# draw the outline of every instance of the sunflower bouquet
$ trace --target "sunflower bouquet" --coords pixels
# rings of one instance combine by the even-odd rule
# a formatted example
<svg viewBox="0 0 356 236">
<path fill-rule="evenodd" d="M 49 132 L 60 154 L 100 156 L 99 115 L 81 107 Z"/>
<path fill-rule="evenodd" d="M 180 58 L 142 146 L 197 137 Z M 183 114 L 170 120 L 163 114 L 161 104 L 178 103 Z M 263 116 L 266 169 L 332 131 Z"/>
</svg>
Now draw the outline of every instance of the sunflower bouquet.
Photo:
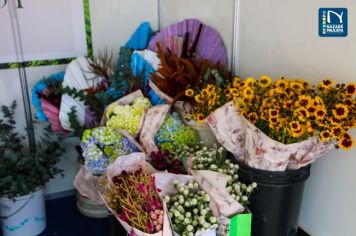
<svg viewBox="0 0 356 236">
<path fill-rule="evenodd" d="M 301 79 L 288 79 L 282 78 L 274 82 L 267 76 L 262 76 L 258 79 L 250 77 L 242 81 L 236 78 L 234 86 L 238 91 L 238 97 L 215 112 L 208 119 L 208 123 L 218 138 L 228 150 L 232 150 L 235 155 L 243 158 L 250 166 L 262 169 L 275 170 L 296 169 L 309 164 L 335 147 L 348 150 L 354 146 L 354 138 L 347 132 L 355 126 L 356 90 L 356 84 L 352 83 L 344 84 L 335 84 L 331 79 L 323 80 L 316 87 Z M 236 140 L 229 140 L 229 132 Z"/>
<path fill-rule="evenodd" d="M 349 150 L 354 144 L 354 139 L 346 132 L 355 127 L 356 101 L 354 96 L 356 93 L 356 84 L 352 83 L 346 84 L 336 84 L 330 80 L 324 80 L 320 82 L 318 86 L 314 86 L 303 80 L 290 80 L 282 78 L 273 83 L 271 78 L 267 76 L 262 76 L 258 81 L 253 78 L 248 78 L 244 81 L 239 83 L 240 91 L 240 99 L 235 100 L 240 109 L 241 114 L 245 116 L 249 121 L 255 125 L 271 138 L 285 144 L 300 142 L 314 136 L 319 136 L 322 141 L 328 141 L 333 140 L 338 141 L 337 146 L 345 150 Z"/>
</svg>

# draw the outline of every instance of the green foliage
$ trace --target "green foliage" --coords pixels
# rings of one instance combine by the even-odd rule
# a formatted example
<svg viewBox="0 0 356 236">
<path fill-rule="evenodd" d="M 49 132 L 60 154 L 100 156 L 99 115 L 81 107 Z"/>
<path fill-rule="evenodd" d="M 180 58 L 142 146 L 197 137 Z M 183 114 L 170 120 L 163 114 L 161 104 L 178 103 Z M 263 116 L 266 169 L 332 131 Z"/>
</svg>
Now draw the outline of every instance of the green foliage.
<svg viewBox="0 0 356 236">
<path fill-rule="evenodd" d="M 15 112 L 17 105 L 14 100 L 10 107 L 2 106 L 1 109 L 4 118 L 0 120 L 0 196 L 6 195 L 10 198 L 27 194 L 35 190 L 37 187 L 42 186 L 55 176 L 62 173 L 63 171 L 57 168 L 56 165 L 64 151 L 59 144 L 60 138 L 51 136 L 49 127 L 44 130 L 43 136 L 37 144 L 37 151 L 33 153 L 28 153 L 24 151 L 21 142 L 24 138 L 15 131 L 16 125 L 14 118 Z"/>
</svg>

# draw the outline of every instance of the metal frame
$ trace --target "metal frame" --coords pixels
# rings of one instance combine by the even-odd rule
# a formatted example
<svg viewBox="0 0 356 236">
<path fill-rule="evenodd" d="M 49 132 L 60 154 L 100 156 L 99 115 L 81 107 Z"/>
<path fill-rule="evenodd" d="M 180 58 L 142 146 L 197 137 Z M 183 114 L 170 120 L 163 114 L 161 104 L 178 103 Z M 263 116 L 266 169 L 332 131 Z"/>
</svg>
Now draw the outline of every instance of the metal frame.
<svg viewBox="0 0 356 236">
<path fill-rule="evenodd" d="M 21 35 L 18 18 L 17 16 L 16 3 L 12 0 L 9 3 L 9 9 L 11 21 L 11 27 L 12 27 L 15 46 L 16 55 L 18 56 L 17 60 L 21 62 L 21 66 L 18 69 L 21 86 L 25 115 L 26 123 L 26 128 L 29 144 L 30 150 L 32 153 L 36 151 L 36 144 L 32 117 L 31 106 L 28 88 L 26 70 L 23 64 L 24 60 L 23 55 L 23 51 Z"/>
</svg>

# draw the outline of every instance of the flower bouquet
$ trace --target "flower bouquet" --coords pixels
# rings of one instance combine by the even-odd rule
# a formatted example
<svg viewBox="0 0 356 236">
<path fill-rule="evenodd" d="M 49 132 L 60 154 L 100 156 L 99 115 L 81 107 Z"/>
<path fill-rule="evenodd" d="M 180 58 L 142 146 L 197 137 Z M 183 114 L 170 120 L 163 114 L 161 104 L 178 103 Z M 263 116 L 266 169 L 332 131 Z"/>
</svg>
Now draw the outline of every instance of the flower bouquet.
<svg viewBox="0 0 356 236">
<path fill-rule="evenodd" d="M 251 167 L 274 171 L 283 171 L 287 169 L 297 169 L 310 164 L 331 150 L 336 146 L 346 150 L 350 149 L 354 144 L 354 139 L 346 132 L 355 125 L 355 112 L 356 102 L 354 97 L 355 93 L 355 84 L 351 83 L 344 85 L 333 86 L 332 80 L 323 80 L 317 88 L 302 80 L 293 80 L 281 79 L 273 83 L 271 78 L 263 76 L 258 80 L 251 78 L 241 81 L 237 87 L 239 91 L 239 98 L 232 102 L 228 103 L 213 113 L 208 119 L 208 123 L 222 145 L 239 159 Z"/>
<path fill-rule="evenodd" d="M 158 151 L 154 151 L 150 154 L 149 161 L 150 163 L 153 167 L 154 168 L 159 171 L 166 171 L 170 173 L 179 174 L 185 174 L 184 165 L 181 160 L 181 159 L 178 155 L 170 153 L 167 149 L 163 151 L 159 150 Z"/>
<path fill-rule="evenodd" d="M 182 175 L 178 175 L 167 173 L 155 173 L 156 184 L 158 188 L 163 189 L 159 194 L 164 200 L 164 205 L 167 205 L 167 208 L 169 216 L 175 235 L 216 235 L 216 231 L 218 227 L 218 217 L 217 210 L 212 200 L 207 192 L 203 190 L 193 176 Z"/>
<path fill-rule="evenodd" d="M 64 77 L 64 73 L 60 71 L 60 73 L 52 75 L 47 78 L 44 78 L 36 83 L 32 90 L 32 103 L 36 109 L 35 113 L 37 118 L 41 121 L 48 121 L 50 124 L 53 132 L 65 132 L 65 130 L 63 129 L 59 120 L 59 112 L 61 101 L 61 96 L 60 91 Z"/>
<path fill-rule="evenodd" d="M 146 110 L 151 107 L 151 105 L 148 99 L 143 96 L 142 91 L 139 90 L 127 95 L 119 100 L 109 105 L 105 110 L 105 112 L 101 122 L 102 124 L 114 129 L 122 129 L 128 131 L 131 135 L 138 136 L 141 130 L 145 117 Z"/>
<path fill-rule="evenodd" d="M 198 137 L 195 131 L 189 127 L 184 124 L 177 113 L 168 114 L 170 107 L 169 105 L 160 105 L 153 107 L 148 110 L 146 116 L 140 136 L 140 141 L 147 154 L 160 150 L 164 151 L 166 150 L 173 154 L 178 150 L 186 146 L 191 147 L 195 146 L 198 142 Z"/>
<path fill-rule="evenodd" d="M 108 127 L 96 127 L 98 128 L 89 129 L 84 132 L 81 146 L 83 151 L 84 165 L 77 174 L 74 181 L 74 185 L 83 196 L 85 196 L 94 201 L 101 202 L 101 198 L 97 193 L 97 182 L 100 176 L 105 173 L 109 164 L 115 161 L 116 159 L 131 153 L 137 152 L 142 150 L 139 145 L 126 131 L 120 130 L 120 131 L 112 129 Z"/>
<path fill-rule="evenodd" d="M 118 159 L 108 167 L 107 176 L 101 177 L 101 188 L 100 193 L 103 200 L 108 208 L 130 235 L 135 235 L 139 236 L 148 235 L 172 235 L 165 207 L 160 200 L 159 191 L 155 184 L 155 178 L 151 173 L 150 167 L 145 161 L 145 153 L 133 153 Z"/>
</svg>

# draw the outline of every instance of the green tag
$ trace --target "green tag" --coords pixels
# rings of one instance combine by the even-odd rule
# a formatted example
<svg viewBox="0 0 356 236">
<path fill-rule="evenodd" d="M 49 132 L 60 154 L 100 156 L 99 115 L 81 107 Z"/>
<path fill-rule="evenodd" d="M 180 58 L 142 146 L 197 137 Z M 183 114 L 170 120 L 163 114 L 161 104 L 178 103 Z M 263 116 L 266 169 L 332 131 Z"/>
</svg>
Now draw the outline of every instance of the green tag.
<svg viewBox="0 0 356 236">
<path fill-rule="evenodd" d="M 251 232 L 252 214 L 250 213 L 241 213 L 243 214 L 238 214 L 231 218 L 230 221 L 230 232 L 229 236 L 251 236 Z"/>
</svg>

